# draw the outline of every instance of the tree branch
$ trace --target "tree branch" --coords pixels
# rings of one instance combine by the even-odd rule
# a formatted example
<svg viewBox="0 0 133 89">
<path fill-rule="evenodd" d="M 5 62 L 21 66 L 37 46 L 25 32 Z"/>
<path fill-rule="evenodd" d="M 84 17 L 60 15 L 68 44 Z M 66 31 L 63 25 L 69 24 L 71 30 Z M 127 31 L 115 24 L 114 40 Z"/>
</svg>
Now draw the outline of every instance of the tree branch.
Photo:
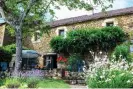
<svg viewBox="0 0 133 89">
<path fill-rule="evenodd" d="M 50 5 L 53 1 L 54 0 L 50 0 L 50 1 L 44 10 L 44 12 L 45 14 L 47 10 Z"/>
<path fill-rule="evenodd" d="M 25 18 L 29 12 L 31 7 L 32 7 L 33 3 L 35 3 L 34 0 L 29 0 L 29 2 L 27 8 L 22 14 L 21 16 L 20 14 L 19 23 L 20 28 L 22 28 L 23 22 Z"/>
<path fill-rule="evenodd" d="M 10 25 L 11 25 L 14 29 L 15 25 L 7 19 L 4 12 L 2 7 L 0 5 L 0 12 L 2 16 L 2 17 L 5 21 L 6 23 Z"/>
</svg>

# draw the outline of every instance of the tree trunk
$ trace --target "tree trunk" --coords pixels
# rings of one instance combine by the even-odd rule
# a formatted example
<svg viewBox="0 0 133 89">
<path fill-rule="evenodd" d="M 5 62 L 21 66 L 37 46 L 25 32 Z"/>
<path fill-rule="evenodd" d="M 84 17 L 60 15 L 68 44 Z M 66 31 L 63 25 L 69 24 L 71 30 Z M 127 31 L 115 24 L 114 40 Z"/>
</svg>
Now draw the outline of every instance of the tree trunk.
<svg viewBox="0 0 133 89">
<path fill-rule="evenodd" d="M 15 33 L 16 35 L 16 57 L 15 64 L 15 68 L 14 72 L 16 77 L 20 76 L 19 75 L 19 72 L 21 67 L 22 59 L 22 35 L 21 28 L 20 27 L 16 27 Z"/>
</svg>

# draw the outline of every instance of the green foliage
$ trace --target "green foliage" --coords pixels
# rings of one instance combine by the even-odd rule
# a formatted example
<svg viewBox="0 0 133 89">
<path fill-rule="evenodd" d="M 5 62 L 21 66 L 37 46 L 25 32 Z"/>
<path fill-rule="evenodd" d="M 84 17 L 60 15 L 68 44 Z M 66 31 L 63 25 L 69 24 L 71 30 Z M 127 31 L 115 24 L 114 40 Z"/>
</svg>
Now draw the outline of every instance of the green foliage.
<svg viewBox="0 0 133 89">
<path fill-rule="evenodd" d="M 65 42 L 66 40 L 62 37 L 58 36 L 54 38 L 53 38 L 50 43 L 50 46 L 57 52 L 63 52 L 67 49 L 65 49 L 66 45 L 65 46 L 66 43 Z M 56 44 L 56 45 L 55 46 L 55 44 Z"/>
<path fill-rule="evenodd" d="M 96 74 L 88 78 L 88 79 L 87 83 L 89 88 L 129 88 L 133 87 L 133 77 L 131 73 L 131 72 L 123 70 L 113 70 L 115 69 L 111 70 L 107 70 L 99 69 L 96 73 Z"/>
<path fill-rule="evenodd" d="M 0 47 L 0 54 L 1 58 L 0 56 L 0 61 L 5 61 L 10 62 L 11 59 L 13 54 L 15 54 L 16 50 L 16 45 L 14 44 L 9 45 Z M 23 47 L 24 50 L 25 48 L 25 50 L 29 48 Z"/>
<path fill-rule="evenodd" d="M 45 77 L 45 79 L 37 77 L 29 77 L 31 78 L 28 77 L 26 78 L 8 78 L 1 80 L 1 86 L 6 86 L 3 88 L 69 88 L 69 85 L 64 82 L 63 80 L 53 79 L 46 79 Z"/>
<path fill-rule="evenodd" d="M 19 88 L 21 84 L 19 80 L 20 79 L 14 78 L 7 78 L 5 82 L 5 86 L 8 88 Z"/>
<path fill-rule="evenodd" d="M 131 62 L 131 57 L 129 47 L 131 46 L 128 44 L 123 44 L 116 46 L 116 48 L 115 48 L 113 53 L 112 54 L 113 60 L 117 61 L 123 59 L 127 60 L 127 61 Z"/>
<path fill-rule="evenodd" d="M 28 78 L 26 82 L 28 86 L 28 88 L 37 88 L 37 85 L 40 80 L 39 78 Z"/>
<path fill-rule="evenodd" d="M 5 61 L 9 62 L 10 61 L 12 56 L 10 52 L 1 47 L 0 48 L 0 61 Z"/>
<path fill-rule="evenodd" d="M 43 32 L 47 32 L 48 28 L 46 29 L 45 29 L 47 26 L 46 21 L 49 20 L 54 17 L 55 13 L 55 9 L 60 9 L 60 6 L 67 6 L 69 10 L 75 9 L 79 9 L 92 10 L 93 8 L 94 7 L 90 4 L 84 1 L 76 0 L 55 0 L 57 1 L 51 0 L 34 0 L 34 4 L 33 2 L 32 6 L 29 11 L 26 16 L 26 18 L 24 18 L 24 23 L 22 29 L 23 27 L 22 33 L 23 31 L 23 36 L 27 36 L 28 35 L 29 37 L 29 34 L 34 34 L 32 33 L 36 30 L 41 30 Z M 2 7 L 4 11 L 6 18 L 8 18 L 8 20 L 14 22 L 14 20 L 17 24 L 15 25 L 19 24 L 18 20 L 19 20 L 23 12 L 26 11 L 28 4 L 30 0 L 19 0 L 21 1 L 15 0 L 8 0 L 1 2 L 2 3 Z M 95 2 L 95 4 L 102 4 L 103 8 L 106 7 L 103 5 L 107 4 L 102 0 L 97 0 L 92 2 Z M 8 25 L 7 27 L 12 34 L 15 34 L 14 28 L 11 28 L 13 27 Z M 112 3 L 112 1 L 108 0 L 106 1 L 110 3 L 111 5 Z M 98 2 L 100 1 L 101 3 Z"/>
<path fill-rule="evenodd" d="M 5 81 L 2 80 L 4 79 L 0 79 L 0 86 L 4 85 Z"/>
<path fill-rule="evenodd" d="M 68 70 L 73 71 L 78 71 L 78 65 L 83 65 L 83 56 L 82 58 L 80 54 L 73 54 L 71 55 L 70 55 L 68 59 L 68 65 L 69 63 L 68 68 Z"/>
<path fill-rule="evenodd" d="M 121 43 L 125 41 L 127 38 L 126 34 L 124 32 L 121 28 L 117 27 L 105 27 L 103 28 L 82 28 L 68 32 L 67 37 L 65 38 L 60 37 L 56 37 L 51 40 L 50 45 L 53 50 L 57 52 L 61 52 L 78 53 L 82 53 L 90 51 L 96 52 L 94 51 L 107 51 L 111 49 L 112 50 L 115 46 L 116 48 L 116 45 Z"/>
<path fill-rule="evenodd" d="M 50 79 L 45 79 L 41 82 L 39 82 L 37 86 L 40 88 L 70 88 L 68 84 L 67 84 L 63 81 L 62 80 Z"/>
</svg>

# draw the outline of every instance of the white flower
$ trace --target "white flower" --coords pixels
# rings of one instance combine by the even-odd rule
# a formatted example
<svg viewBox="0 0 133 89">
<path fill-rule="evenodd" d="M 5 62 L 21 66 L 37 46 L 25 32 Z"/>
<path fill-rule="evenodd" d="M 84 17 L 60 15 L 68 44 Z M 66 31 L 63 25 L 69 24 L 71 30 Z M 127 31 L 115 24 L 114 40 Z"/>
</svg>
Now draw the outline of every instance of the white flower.
<svg viewBox="0 0 133 89">
<path fill-rule="evenodd" d="M 128 80 L 127 83 L 130 83 L 132 81 Z"/>
<path fill-rule="evenodd" d="M 133 72 L 130 73 L 133 74 Z"/>
<path fill-rule="evenodd" d="M 98 52 L 101 54 L 102 54 L 102 51 Z"/>
<path fill-rule="evenodd" d="M 107 78 L 108 79 L 104 81 L 106 82 L 110 82 L 112 80 Z"/>
<path fill-rule="evenodd" d="M 105 76 L 100 76 L 101 79 L 105 78 L 103 77 Z"/>
<path fill-rule="evenodd" d="M 112 78 L 116 77 L 114 76 L 116 75 L 112 75 Z"/>
<path fill-rule="evenodd" d="M 119 75 L 121 76 L 126 75 L 124 74 L 126 73 L 122 73 L 122 74 Z"/>
</svg>

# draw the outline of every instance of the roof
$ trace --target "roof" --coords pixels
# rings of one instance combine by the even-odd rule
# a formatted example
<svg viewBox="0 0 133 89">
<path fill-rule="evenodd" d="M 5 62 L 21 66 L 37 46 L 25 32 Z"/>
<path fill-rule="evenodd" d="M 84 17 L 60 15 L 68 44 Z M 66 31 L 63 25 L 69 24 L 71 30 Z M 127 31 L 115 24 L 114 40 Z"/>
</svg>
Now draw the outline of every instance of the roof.
<svg viewBox="0 0 133 89">
<path fill-rule="evenodd" d="M 0 18 L 0 24 L 4 24 L 5 22 L 6 21 L 2 18 Z"/>
<path fill-rule="evenodd" d="M 54 21 L 49 23 L 51 27 L 56 27 L 64 25 L 68 25 L 72 24 L 77 23 L 88 21 L 100 19 L 104 18 L 108 18 L 111 17 L 124 15 L 133 14 L 133 7 L 131 7 L 122 9 L 113 10 L 105 12 L 96 13 L 92 15 L 86 15 L 75 17 L 64 19 Z"/>
</svg>

